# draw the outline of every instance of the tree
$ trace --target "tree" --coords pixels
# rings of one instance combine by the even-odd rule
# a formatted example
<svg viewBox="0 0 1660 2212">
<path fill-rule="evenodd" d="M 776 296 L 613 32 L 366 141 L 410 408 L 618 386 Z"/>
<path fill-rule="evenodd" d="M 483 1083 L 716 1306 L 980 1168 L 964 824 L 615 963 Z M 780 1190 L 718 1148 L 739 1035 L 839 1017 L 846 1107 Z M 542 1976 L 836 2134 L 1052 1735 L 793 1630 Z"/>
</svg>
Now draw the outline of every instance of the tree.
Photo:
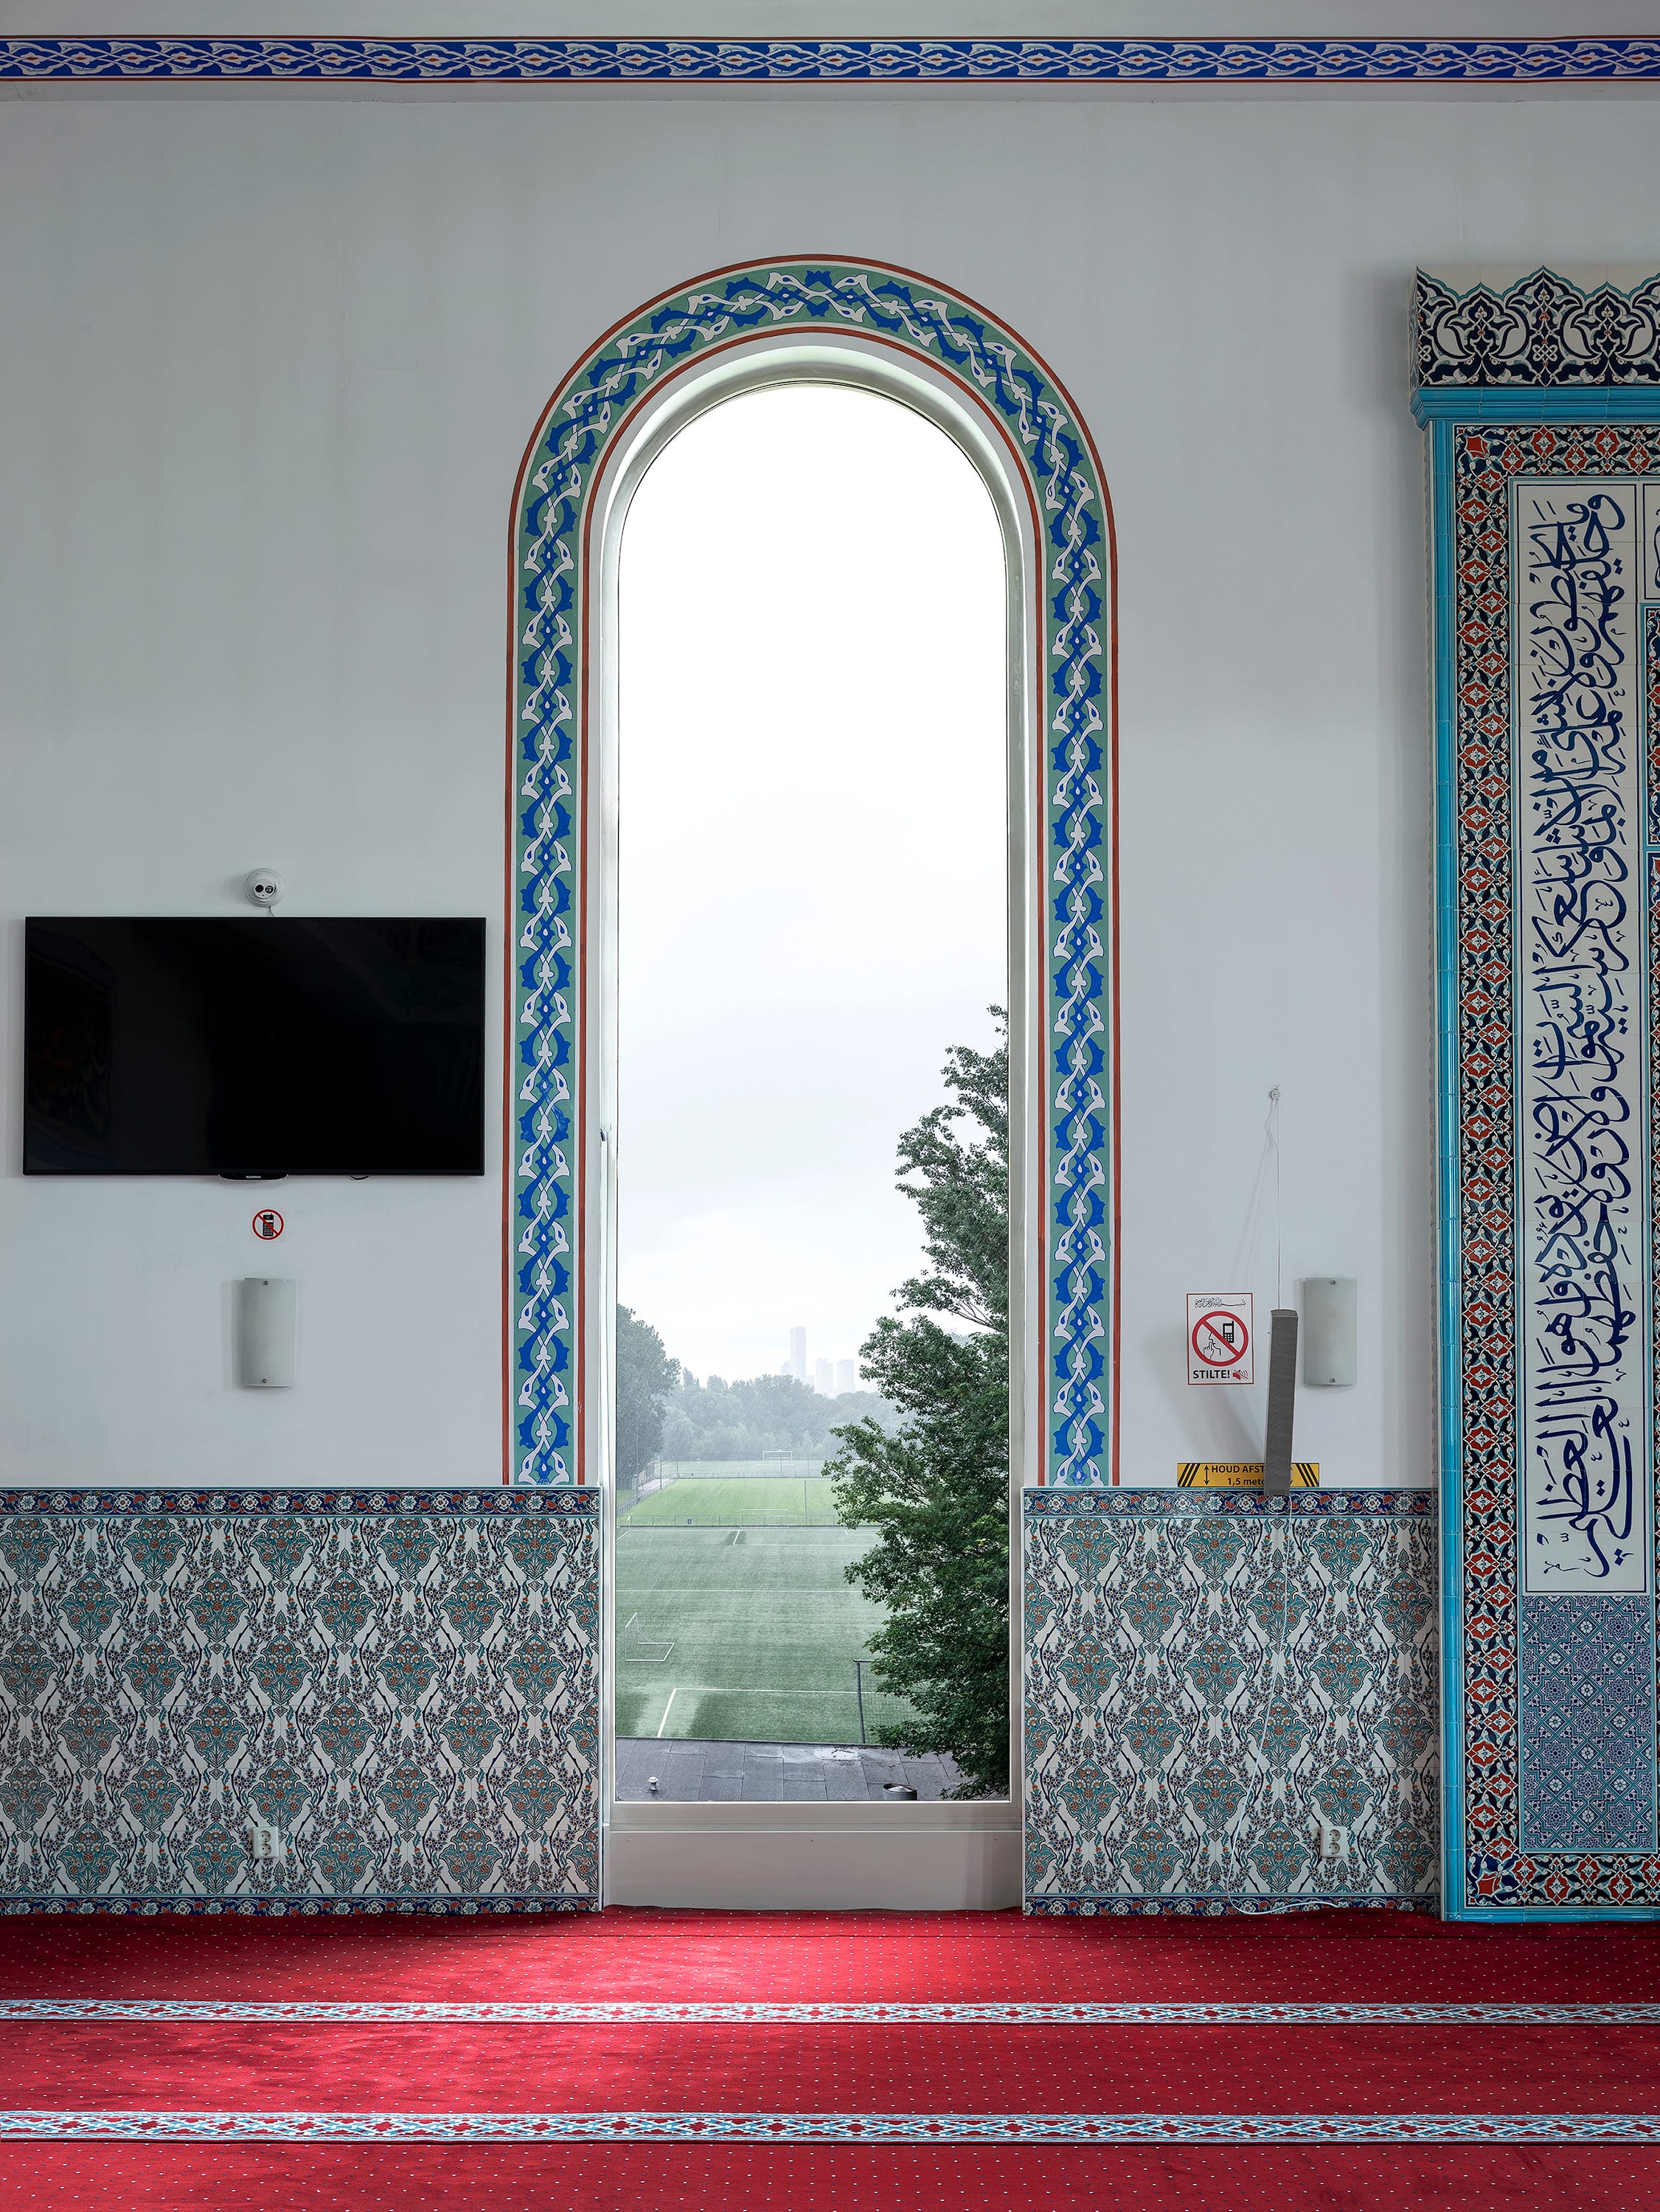
<svg viewBox="0 0 1660 2212">
<path fill-rule="evenodd" d="M 619 1486 L 629 1486 L 660 1451 L 663 1437 L 665 1405 L 679 1379 L 678 1363 L 670 1358 L 659 1333 L 620 1304 L 616 1310 L 617 1368 L 617 1479 Z"/>
<path fill-rule="evenodd" d="M 893 1411 L 873 1391 L 864 1390 L 830 1399 L 794 1376 L 773 1374 L 729 1382 L 713 1374 L 702 1383 L 683 1370 L 678 1386 L 666 1402 L 661 1449 L 667 1459 L 697 1461 L 758 1460 L 769 1453 L 794 1452 L 809 1457 L 834 1448 L 830 1441 L 835 1423 L 865 1417 L 875 1418 L 882 1425 L 893 1425 Z"/>
<path fill-rule="evenodd" d="M 900 1410 L 902 1424 L 893 1434 L 866 1419 L 836 1430 L 842 1449 L 826 1468 L 842 1523 L 877 1528 L 879 1540 L 846 1574 L 888 1610 L 885 1625 L 870 1637 L 878 1686 L 909 1701 L 916 1718 L 879 1729 L 878 1741 L 913 1753 L 946 1753 L 965 1776 L 960 1796 L 1003 1795 L 1009 1786 L 1007 1043 L 1002 1010 L 994 1009 L 1003 1039 L 990 1054 L 953 1047 L 943 1073 L 951 1097 L 899 1137 L 897 1188 L 918 1205 L 928 1268 L 897 1287 L 895 1298 L 909 1319 L 882 1319 L 860 1352 L 864 1375 Z M 966 1334 L 941 1326 L 939 1315 L 969 1324 Z"/>
</svg>

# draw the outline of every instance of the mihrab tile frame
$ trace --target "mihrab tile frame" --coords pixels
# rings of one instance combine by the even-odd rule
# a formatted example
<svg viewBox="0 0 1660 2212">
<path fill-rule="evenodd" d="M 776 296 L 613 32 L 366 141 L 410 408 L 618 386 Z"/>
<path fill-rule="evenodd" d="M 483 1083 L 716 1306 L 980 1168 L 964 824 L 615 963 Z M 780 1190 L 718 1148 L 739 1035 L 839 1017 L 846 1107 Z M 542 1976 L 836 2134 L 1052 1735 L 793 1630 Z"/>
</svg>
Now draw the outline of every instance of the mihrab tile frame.
<svg viewBox="0 0 1660 2212">
<path fill-rule="evenodd" d="M 1428 428 L 1435 734 L 1444 1910 L 1448 1917 L 1502 1920 L 1660 1915 L 1660 1829 L 1656 1828 L 1654 1462 L 1660 1090 L 1652 1069 L 1660 1028 L 1660 277 L 1540 270 L 1419 273 L 1414 319 L 1417 419 Z"/>
</svg>

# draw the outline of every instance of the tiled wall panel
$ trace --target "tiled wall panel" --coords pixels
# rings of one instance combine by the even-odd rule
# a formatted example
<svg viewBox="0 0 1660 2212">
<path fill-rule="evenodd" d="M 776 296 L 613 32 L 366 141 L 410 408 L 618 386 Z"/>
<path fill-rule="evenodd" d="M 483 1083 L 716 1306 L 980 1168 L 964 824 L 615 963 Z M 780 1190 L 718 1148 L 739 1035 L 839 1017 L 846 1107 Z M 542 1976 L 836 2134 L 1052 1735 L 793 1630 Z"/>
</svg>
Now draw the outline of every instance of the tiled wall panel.
<svg viewBox="0 0 1660 2212">
<path fill-rule="evenodd" d="M 598 1498 L 590 1492 L 96 1492 L 0 1493 L 0 1894 L 17 1904 L 189 1905 L 197 1909 L 392 1909 L 569 1908 L 597 1905 Z M 247 1821 L 255 1814 L 278 1826 L 285 1855 L 275 1867 L 256 1866 L 248 1851 Z"/>
<path fill-rule="evenodd" d="M 1300 1492 L 1283 1503 L 1243 1493 L 1123 1490 L 1091 1494 L 1025 1492 L 1026 1906 L 1036 1912 L 1262 1911 L 1329 1904 L 1432 1904 L 1436 1887 L 1438 1768 L 1433 1520 L 1426 1492 Z M 1341 1857 L 1319 1856 L 1317 1814 L 1341 1832 Z"/>
</svg>

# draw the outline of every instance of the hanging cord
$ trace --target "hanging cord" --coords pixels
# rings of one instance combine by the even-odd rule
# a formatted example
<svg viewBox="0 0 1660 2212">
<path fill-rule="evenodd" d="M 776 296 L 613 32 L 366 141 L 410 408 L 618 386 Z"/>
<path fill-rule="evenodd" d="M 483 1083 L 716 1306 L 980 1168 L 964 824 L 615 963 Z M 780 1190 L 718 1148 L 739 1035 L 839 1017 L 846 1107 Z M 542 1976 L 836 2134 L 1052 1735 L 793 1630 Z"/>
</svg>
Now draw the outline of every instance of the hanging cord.
<svg viewBox="0 0 1660 2212">
<path fill-rule="evenodd" d="M 1268 1712 L 1273 1701 L 1274 1665 L 1277 1656 L 1282 1676 L 1288 1651 L 1290 1564 L 1289 1518 L 1280 1524 L 1285 1542 L 1279 1625 L 1275 1645 L 1269 1652 L 1268 1696 L 1264 1699 L 1251 1761 L 1245 1800 L 1241 1806 L 1233 1836 L 1233 1859 L 1236 1881 L 1240 1879 L 1240 1840 L 1244 1818 L 1257 1778 L 1262 1773 Z M 1264 1152 L 1258 1181 L 1272 1156 L 1275 1261 L 1275 1305 L 1282 1301 L 1281 1152 L 1279 1127 L 1280 1091 L 1276 1084 L 1268 1092 L 1268 1110 L 1264 1124 Z"/>
<path fill-rule="evenodd" d="M 1263 1126 L 1263 1142 L 1254 1177 L 1239 1243 L 1231 1273 L 1234 1280 L 1249 1282 L 1254 1279 L 1266 1225 L 1265 1216 L 1270 1201 L 1273 1208 L 1276 1272 L 1276 1302 L 1280 1295 L 1280 1146 L 1278 1124 L 1280 1091 L 1276 1085 L 1268 1094 L 1268 1112 Z"/>
</svg>

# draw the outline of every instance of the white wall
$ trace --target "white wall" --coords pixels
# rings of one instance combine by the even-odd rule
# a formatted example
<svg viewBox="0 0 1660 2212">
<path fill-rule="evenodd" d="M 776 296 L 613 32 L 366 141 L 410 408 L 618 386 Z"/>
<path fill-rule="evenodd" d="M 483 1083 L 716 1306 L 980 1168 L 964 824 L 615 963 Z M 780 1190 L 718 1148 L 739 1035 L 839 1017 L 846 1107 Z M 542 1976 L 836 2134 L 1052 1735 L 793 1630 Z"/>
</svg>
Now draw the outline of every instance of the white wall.
<svg viewBox="0 0 1660 2212">
<path fill-rule="evenodd" d="M 226 1285 L 275 1259 L 249 1235 L 250 1192 L 218 1183 L 25 1182 L 18 1173 L 20 916 L 30 910 L 234 912 L 240 875 L 258 861 L 287 871 L 294 911 L 500 911 L 507 512 L 520 451 L 550 388 L 598 333 L 645 298 L 702 270 L 753 255 L 834 251 L 915 266 L 985 301 L 1046 355 L 1095 431 L 1116 501 L 1121 557 L 1125 1205 L 1124 1465 L 1129 1480 L 1170 1480 L 1177 1458 L 1245 1450 L 1256 1419 L 1181 1382 L 1181 1297 L 1190 1287 L 1273 1289 L 1271 1246 L 1235 1274 L 1268 1085 L 1285 1089 L 1284 1273 L 1353 1272 L 1363 1285 L 1360 1387 L 1301 1401 L 1298 1449 L 1341 1481 L 1424 1481 L 1432 1469 L 1427 766 L 1420 440 L 1406 411 L 1406 296 L 1414 261 L 1652 258 L 1660 143 L 1646 100 L 909 100 L 60 99 L 0 107 L 0 1472 L 11 1481 L 491 1480 L 500 1462 L 497 1164 L 482 1183 L 285 1183 L 281 1267 L 302 1283 L 302 1383 L 286 1398 L 230 1387 Z"/>
<path fill-rule="evenodd" d="M 67 11 L 37 0 L 0 0 L 0 33 L 271 35 L 497 36 L 1144 36 L 1164 38 L 1335 35 L 1515 38 L 1653 31 L 1652 0 L 1599 0 L 1588 26 L 1580 0 L 1253 0 L 1247 12 L 1237 0 L 1187 0 L 1174 20 L 1168 0 L 1049 0 L 1014 9 L 1007 0 L 909 0 L 902 10 L 890 0 L 631 0 L 624 10 L 613 0 L 494 0 L 482 22 L 476 0 L 337 0 L 320 15 L 315 0 L 74 0 L 72 21 L 52 20 Z"/>
</svg>

